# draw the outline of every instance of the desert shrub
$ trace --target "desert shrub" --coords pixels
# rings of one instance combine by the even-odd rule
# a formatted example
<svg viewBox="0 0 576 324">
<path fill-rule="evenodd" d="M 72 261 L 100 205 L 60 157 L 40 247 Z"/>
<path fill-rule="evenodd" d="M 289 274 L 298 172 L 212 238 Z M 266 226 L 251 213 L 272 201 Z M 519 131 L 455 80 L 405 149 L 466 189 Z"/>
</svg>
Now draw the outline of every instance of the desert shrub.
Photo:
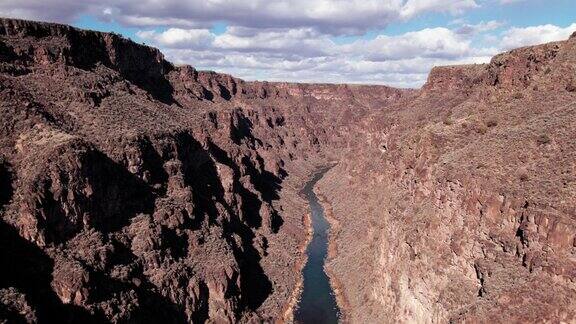
<svg viewBox="0 0 576 324">
<path fill-rule="evenodd" d="M 497 120 L 495 119 L 489 119 L 486 124 L 487 126 L 487 127 L 491 128 L 497 126 L 498 124 Z"/>
<path fill-rule="evenodd" d="M 453 120 L 450 116 L 446 116 L 443 120 L 443 124 L 446 125 L 453 125 L 454 121 Z"/>
<path fill-rule="evenodd" d="M 488 127 L 483 123 L 478 123 L 480 124 L 476 125 L 475 130 L 478 134 L 482 134 L 482 135 L 487 133 L 488 129 Z"/>
<path fill-rule="evenodd" d="M 543 135 L 539 135 L 536 140 L 539 145 L 545 145 L 550 143 L 551 142 L 551 138 L 546 134 L 541 134 Z"/>
</svg>

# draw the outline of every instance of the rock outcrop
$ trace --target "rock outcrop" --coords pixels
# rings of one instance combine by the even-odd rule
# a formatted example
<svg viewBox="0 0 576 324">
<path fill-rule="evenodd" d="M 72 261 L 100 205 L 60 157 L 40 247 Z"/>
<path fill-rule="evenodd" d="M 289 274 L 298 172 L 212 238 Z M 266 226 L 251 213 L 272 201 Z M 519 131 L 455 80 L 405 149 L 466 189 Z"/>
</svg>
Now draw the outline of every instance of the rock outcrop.
<svg viewBox="0 0 576 324">
<path fill-rule="evenodd" d="M 404 90 L 375 86 L 247 82 L 231 76 L 168 63 L 157 49 L 136 44 L 117 35 L 75 29 L 69 26 L 0 18 L 0 252 L 4 273 L 0 278 L 0 317 L 10 322 L 259 322 L 283 320 L 297 285 L 307 231 L 305 221 L 307 207 L 298 190 L 318 166 L 339 162 L 318 185 L 334 226 L 329 272 L 338 284 L 347 320 L 354 322 L 539 321 L 574 321 L 576 221 L 574 157 L 576 39 L 513 51 L 495 57 L 489 65 L 435 68 L 422 90 Z"/>
</svg>

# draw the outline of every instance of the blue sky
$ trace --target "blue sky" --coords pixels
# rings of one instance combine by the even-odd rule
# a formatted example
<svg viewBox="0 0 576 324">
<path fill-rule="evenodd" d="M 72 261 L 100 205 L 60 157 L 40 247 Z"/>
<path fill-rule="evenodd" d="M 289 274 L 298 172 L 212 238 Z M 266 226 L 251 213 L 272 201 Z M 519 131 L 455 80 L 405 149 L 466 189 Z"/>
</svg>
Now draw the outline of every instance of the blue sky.
<svg viewBox="0 0 576 324">
<path fill-rule="evenodd" d="M 576 5 L 573 0 L 282 0 L 78 0 L 3 0 L 0 4 L 0 15 L 5 16 L 67 23 L 82 28 L 119 33 L 135 41 L 160 48 L 168 59 L 178 64 L 189 64 L 201 69 L 215 70 L 251 80 L 386 84 L 402 87 L 419 87 L 425 82 L 428 72 L 433 66 L 440 65 L 488 62 L 494 54 L 517 47 L 564 39 L 576 30 Z"/>
</svg>

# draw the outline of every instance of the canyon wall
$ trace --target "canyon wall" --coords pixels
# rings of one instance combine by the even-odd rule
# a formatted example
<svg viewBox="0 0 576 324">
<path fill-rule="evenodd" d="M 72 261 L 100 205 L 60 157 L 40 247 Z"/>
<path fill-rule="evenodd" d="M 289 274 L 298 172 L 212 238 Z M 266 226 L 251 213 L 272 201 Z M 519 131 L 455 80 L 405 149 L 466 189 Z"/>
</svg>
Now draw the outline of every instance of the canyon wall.
<svg viewBox="0 0 576 324">
<path fill-rule="evenodd" d="M 394 104 L 384 113 L 374 112 L 361 121 L 367 144 L 342 159 L 339 165 L 325 176 L 318 188 L 331 212 L 334 231 L 333 256 L 327 268 L 342 286 L 350 322 L 372 322 L 573 322 L 576 318 L 576 256 L 576 148 L 573 140 L 576 136 L 576 37 L 567 41 L 516 50 L 495 57 L 488 65 L 435 68 L 418 96 Z"/>
<path fill-rule="evenodd" d="M 75 29 L 68 26 L 0 18 L 0 255 L 5 273 L 0 278 L 0 319 L 29 322 L 259 322 L 289 319 L 291 301 L 296 297 L 307 234 L 306 222 L 307 204 L 297 193 L 316 168 L 338 162 L 317 187 L 333 224 L 329 271 L 339 290 L 347 322 L 409 322 L 574 320 L 575 183 L 574 110 L 576 106 L 576 39 L 518 50 L 498 56 L 488 65 L 435 68 L 421 91 L 372 86 L 246 82 L 231 76 L 169 64 L 158 50 L 131 42 L 117 35 Z"/>
</svg>

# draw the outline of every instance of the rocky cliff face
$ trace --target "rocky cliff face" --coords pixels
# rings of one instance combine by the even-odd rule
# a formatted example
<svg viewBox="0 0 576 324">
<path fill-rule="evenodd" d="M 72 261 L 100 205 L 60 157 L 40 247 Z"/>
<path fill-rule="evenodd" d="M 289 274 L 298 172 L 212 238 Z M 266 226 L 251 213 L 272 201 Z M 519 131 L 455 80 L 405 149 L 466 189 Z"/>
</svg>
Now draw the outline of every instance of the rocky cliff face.
<svg viewBox="0 0 576 324">
<path fill-rule="evenodd" d="M 576 98 L 573 85 L 576 72 L 576 39 L 521 49 L 497 56 L 487 65 L 437 68 L 432 71 L 428 82 L 416 96 L 391 105 L 385 113 L 375 112 L 362 120 L 368 145 L 360 147 L 354 155 L 347 157 L 320 182 L 319 192 L 325 197 L 336 228 L 333 256 L 328 268 L 342 285 L 350 322 L 426 322 L 570 322 L 575 320 L 576 220 L 576 186 L 574 137 Z"/>
<path fill-rule="evenodd" d="M 424 89 L 415 91 L 376 86 L 324 85 L 248 82 L 230 76 L 171 65 L 159 51 L 110 34 L 84 31 L 61 25 L 0 18 L 0 255 L 5 273 L 0 278 L 0 316 L 10 321 L 41 322 L 259 322 L 285 319 L 300 276 L 307 206 L 297 192 L 317 166 L 339 162 L 318 185 L 334 224 L 330 273 L 339 284 L 347 320 L 354 322 L 425 321 L 574 320 L 574 230 L 575 224 L 574 132 L 576 39 L 514 51 L 498 56 L 488 65 L 434 69 Z"/>
</svg>

